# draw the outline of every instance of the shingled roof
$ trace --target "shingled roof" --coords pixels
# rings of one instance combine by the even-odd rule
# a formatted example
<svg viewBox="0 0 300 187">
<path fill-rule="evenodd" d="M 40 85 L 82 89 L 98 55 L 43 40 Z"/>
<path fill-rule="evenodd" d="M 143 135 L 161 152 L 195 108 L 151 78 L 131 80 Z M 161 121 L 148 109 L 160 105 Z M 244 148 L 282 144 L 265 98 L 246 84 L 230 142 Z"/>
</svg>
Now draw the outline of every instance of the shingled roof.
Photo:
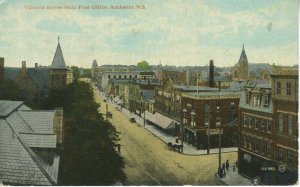
<svg viewBox="0 0 300 187">
<path fill-rule="evenodd" d="M 56 185 L 58 180 L 59 156 L 58 152 L 56 151 L 57 141 L 57 135 L 55 134 L 53 125 L 54 119 L 54 111 L 35 111 L 26 106 L 20 101 L 6 101 L 0 100 L 0 111 L 1 116 L 0 123 L 0 179 L 4 184 L 15 185 Z M 49 161 L 39 155 L 41 154 L 49 154 Z"/>
</svg>

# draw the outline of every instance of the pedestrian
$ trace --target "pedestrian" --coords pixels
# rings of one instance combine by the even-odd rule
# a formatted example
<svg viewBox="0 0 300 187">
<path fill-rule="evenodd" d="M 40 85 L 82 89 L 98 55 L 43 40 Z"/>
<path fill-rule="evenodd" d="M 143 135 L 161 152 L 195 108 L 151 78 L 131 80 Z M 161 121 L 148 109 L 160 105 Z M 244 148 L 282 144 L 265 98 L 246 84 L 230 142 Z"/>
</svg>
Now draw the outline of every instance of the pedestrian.
<svg viewBox="0 0 300 187">
<path fill-rule="evenodd" d="M 222 169 L 225 170 L 225 163 L 222 164 Z"/>
<path fill-rule="evenodd" d="M 233 170 L 235 173 L 235 167 L 237 166 L 233 165 Z"/>
<path fill-rule="evenodd" d="M 226 164 L 226 169 L 228 172 L 229 165 L 229 161 L 227 159 Z"/>
</svg>

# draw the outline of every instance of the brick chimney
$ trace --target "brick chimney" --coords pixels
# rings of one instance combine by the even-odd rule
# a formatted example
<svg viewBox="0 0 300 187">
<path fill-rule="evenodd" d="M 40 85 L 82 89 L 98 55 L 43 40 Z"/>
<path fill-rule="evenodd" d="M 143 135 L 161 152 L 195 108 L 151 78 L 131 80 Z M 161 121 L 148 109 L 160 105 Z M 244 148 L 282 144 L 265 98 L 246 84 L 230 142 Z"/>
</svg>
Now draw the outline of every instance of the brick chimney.
<svg viewBox="0 0 300 187">
<path fill-rule="evenodd" d="M 0 57 L 0 83 L 4 81 L 4 58 L 2 57 Z"/>
<path fill-rule="evenodd" d="M 214 65 L 213 60 L 210 60 L 209 71 L 209 87 L 214 87 Z"/>
<path fill-rule="evenodd" d="M 55 107 L 54 118 L 54 132 L 57 136 L 57 142 L 58 148 L 62 148 L 63 142 L 63 108 L 61 107 L 57 107 L 56 109 Z"/>
</svg>

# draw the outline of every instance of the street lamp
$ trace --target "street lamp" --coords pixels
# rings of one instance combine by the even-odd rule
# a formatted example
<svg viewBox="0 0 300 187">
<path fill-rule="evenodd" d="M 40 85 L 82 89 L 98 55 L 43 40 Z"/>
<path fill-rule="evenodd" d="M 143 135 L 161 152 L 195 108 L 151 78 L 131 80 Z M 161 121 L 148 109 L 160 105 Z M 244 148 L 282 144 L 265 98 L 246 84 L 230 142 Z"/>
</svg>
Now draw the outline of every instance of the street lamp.
<svg viewBox="0 0 300 187">
<path fill-rule="evenodd" d="M 183 146 L 184 132 L 184 123 L 186 123 L 186 116 L 187 110 L 185 107 L 182 112 L 183 112 L 183 122 L 181 124 L 181 143 L 182 153 L 183 151 Z"/>
</svg>

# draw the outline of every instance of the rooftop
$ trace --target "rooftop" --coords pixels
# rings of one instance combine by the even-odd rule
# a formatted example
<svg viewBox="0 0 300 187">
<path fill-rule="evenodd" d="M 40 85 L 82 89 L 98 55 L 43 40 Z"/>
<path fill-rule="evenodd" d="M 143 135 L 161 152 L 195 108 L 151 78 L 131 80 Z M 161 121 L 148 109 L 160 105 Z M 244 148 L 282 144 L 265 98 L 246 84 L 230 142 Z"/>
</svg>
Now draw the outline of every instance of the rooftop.
<svg viewBox="0 0 300 187">
<path fill-rule="evenodd" d="M 0 109 L 1 113 L 0 126 L 0 179 L 4 184 L 15 185 L 57 185 L 59 161 L 59 154 L 55 151 L 57 144 L 57 136 L 54 131 L 53 121 L 54 119 L 54 111 L 35 111 L 24 105 L 22 101 L 8 101 L 0 100 Z M 49 154 L 50 161 L 45 160 L 44 158 L 39 156 L 40 151 Z M 38 151 L 33 149 L 38 148 Z"/>
</svg>

